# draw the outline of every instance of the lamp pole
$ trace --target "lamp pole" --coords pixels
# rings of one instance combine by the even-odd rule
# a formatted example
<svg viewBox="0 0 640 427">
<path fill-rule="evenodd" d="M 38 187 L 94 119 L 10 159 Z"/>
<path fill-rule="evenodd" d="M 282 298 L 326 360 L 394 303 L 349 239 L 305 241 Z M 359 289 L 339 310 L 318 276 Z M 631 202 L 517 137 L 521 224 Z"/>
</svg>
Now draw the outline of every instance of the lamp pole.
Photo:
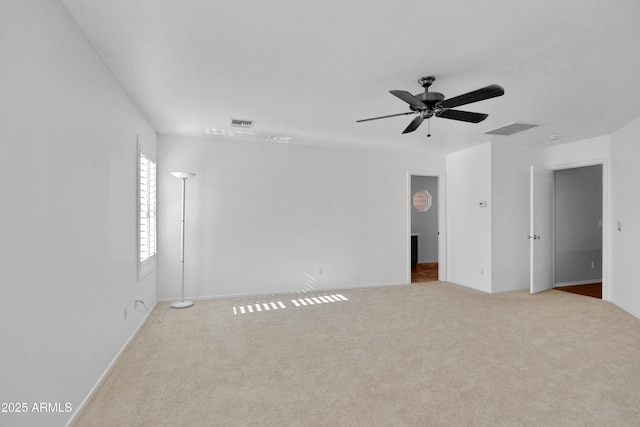
<svg viewBox="0 0 640 427">
<path fill-rule="evenodd" d="M 190 307 L 194 305 L 193 301 L 184 299 L 184 292 L 185 288 L 184 281 L 184 269 L 185 225 L 185 206 L 186 180 L 195 176 L 195 173 L 183 172 L 172 172 L 171 174 L 182 181 L 182 193 L 181 216 L 181 284 L 182 288 L 181 299 L 171 304 L 172 308 L 181 309 Z"/>
</svg>

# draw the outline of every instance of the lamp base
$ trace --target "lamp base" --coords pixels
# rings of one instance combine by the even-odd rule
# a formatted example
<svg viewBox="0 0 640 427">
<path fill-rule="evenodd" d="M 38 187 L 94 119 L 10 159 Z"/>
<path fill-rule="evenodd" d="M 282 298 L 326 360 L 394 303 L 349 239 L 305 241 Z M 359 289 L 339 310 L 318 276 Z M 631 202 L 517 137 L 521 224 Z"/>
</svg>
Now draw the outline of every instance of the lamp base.
<svg viewBox="0 0 640 427">
<path fill-rule="evenodd" d="M 177 309 L 189 308 L 190 307 L 194 305 L 194 302 L 189 300 L 183 300 L 181 301 L 177 301 L 173 303 L 172 303 L 171 307 Z"/>
</svg>

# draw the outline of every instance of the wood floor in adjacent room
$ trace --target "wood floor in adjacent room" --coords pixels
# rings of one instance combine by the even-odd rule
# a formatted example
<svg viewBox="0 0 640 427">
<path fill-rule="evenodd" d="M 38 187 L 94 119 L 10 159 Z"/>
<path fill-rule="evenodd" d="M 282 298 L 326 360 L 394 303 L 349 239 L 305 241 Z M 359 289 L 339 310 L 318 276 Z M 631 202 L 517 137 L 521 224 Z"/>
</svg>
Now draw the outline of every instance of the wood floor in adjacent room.
<svg viewBox="0 0 640 427">
<path fill-rule="evenodd" d="M 602 299 L 602 283 L 592 283 L 594 284 L 575 285 L 571 286 L 555 287 L 554 289 L 566 292 Z"/>
<path fill-rule="evenodd" d="M 431 263 L 421 263 L 417 264 L 416 268 L 411 270 L 411 283 L 421 283 L 434 281 L 438 280 L 438 262 L 433 262 Z"/>
</svg>

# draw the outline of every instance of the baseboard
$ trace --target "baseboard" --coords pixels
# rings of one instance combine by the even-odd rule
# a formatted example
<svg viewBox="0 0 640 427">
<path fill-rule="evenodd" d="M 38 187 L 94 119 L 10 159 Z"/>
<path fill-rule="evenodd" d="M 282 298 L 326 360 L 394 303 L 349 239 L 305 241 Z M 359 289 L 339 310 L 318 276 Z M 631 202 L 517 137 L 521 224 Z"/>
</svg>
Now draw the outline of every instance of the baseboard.
<svg viewBox="0 0 640 427">
<path fill-rule="evenodd" d="M 491 291 L 486 291 L 488 290 L 475 286 L 476 285 L 467 284 L 460 282 L 456 282 L 449 280 L 445 281 L 456 285 L 465 287 L 471 289 L 481 292 L 489 294 L 491 294 Z"/>
<path fill-rule="evenodd" d="M 554 283 L 554 287 L 574 286 L 579 285 L 592 284 L 602 282 L 602 278 L 596 278 L 594 279 L 568 282 L 558 283 Z"/>
<path fill-rule="evenodd" d="M 192 296 L 185 297 L 185 299 L 196 301 L 203 300 L 234 298 L 259 297 L 266 297 L 287 294 L 302 294 L 335 292 L 343 290 L 381 287 L 409 285 L 411 283 L 402 283 L 395 282 L 391 283 L 365 284 L 359 285 L 343 286 L 339 286 L 327 288 L 306 290 L 277 290 L 265 292 L 254 293 L 220 294 L 216 295 L 200 296 L 196 297 Z M 178 298 L 164 298 L 157 301 L 159 302 L 172 302 L 178 300 Z"/>
<path fill-rule="evenodd" d="M 75 422 L 77 417 L 82 411 L 86 405 L 91 399 L 97 390 L 111 371 L 115 364 L 121 356 L 124 351 L 140 330 L 142 328 L 157 305 L 157 301 L 148 311 L 144 317 L 128 339 L 126 341 L 108 366 L 85 398 L 76 409 L 71 417 L 65 425 L 65 427 L 70 427 Z"/>
<path fill-rule="evenodd" d="M 611 300 L 607 301 L 615 305 L 621 309 L 639 319 L 640 319 L 640 311 L 633 310 L 629 308 L 623 304 L 619 302 Z"/>
<path fill-rule="evenodd" d="M 531 287 L 527 286 L 525 287 L 517 287 L 504 289 L 498 290 L 492 290 L 492 294 L 506 293 L 509 292 L 525 291 L 529 291 Z"/>
</svg>

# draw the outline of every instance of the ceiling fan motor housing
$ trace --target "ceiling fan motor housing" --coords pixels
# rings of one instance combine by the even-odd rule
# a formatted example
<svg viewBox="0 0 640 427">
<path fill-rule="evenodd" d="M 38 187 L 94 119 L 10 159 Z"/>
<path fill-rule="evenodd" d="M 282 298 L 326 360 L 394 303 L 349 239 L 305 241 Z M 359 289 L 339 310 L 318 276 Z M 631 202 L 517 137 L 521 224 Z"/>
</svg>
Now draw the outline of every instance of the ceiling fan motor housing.
<svg viewBox="0 0 640 427">
<path fill-rule="evenodd" d="M 413 95 L 418 99 L 424 103 L 429 109 L 435 108 L 438 103 L 442 102 L 445 98 L 443 94 L 438 92 L 424 92 L 419 94 Z M 411 109 L 415 111 L 419 111 L 420 109 L 410 106 Z"/>
</svg>

